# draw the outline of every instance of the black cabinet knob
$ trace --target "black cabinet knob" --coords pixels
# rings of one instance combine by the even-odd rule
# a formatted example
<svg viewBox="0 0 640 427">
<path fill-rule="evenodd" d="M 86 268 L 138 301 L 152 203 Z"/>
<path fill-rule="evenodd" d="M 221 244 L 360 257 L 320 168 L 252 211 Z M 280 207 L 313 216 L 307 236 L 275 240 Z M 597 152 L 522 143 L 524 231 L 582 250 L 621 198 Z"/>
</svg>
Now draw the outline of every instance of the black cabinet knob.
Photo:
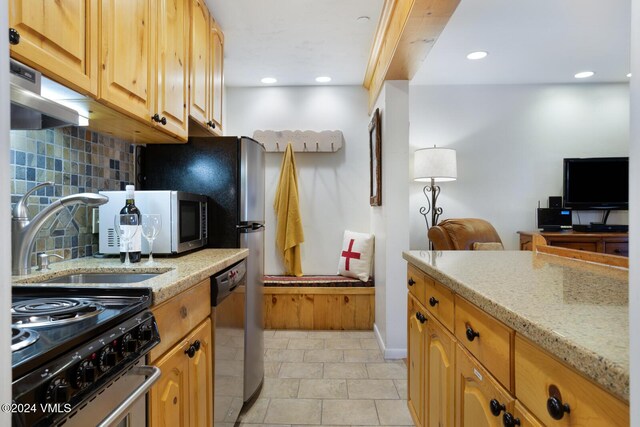
<svg viewBox="0 0 640 427">
<path fill-rule="evenodd" d="M 570 408 L 569 404 L 564 403 L 558 398 L 554 396 L 550 396 L 547 401 L 547 410 L 549 414 L 553 419 L 557 420 L 561 420 L 565 413 L 570 414 Z"/>
<path fill-rule="evenodd" d="M 198 340 L 196 340 L 193 344 L 194 347 L 196 351 L 199 351 L 201 347 L 201 342 Z"/>
<path fill-rule="evenodd" d="M 480 336 L 480 333 L 474 330 L 471 326 L 467 324 L 466 329 L 466 336 L 468 340 L 468 341 L 472 342 L 475 338 Z"/>
<path fill-rule="evenodd" d="M 491 399 L 489 403 L 490 410 L 492 414 L 496 417 L 498 417 L 502 411 L 506 411 L 506 406 L 495 399 Z"/>
<path fill-rule="evenodd" d="M 513 427 L 521 425 L 521 423 L 520 419 L 515 417 L 514 415 L 509 412 L 505 412 L 503 416 L 503 426 L 506 427 Z"/>
<path fill-rule="evenodd" d="M 14 28 L 10 28 L 9 31 L 9 38 L 10 44 L 15 45 L 19 44 L 20 40 L 20 36 L 19 32 L 15 29 Z"/>
<path fill-rule="evenodd" d="M 435 307 L 439 302 L 434 296 L 430 297 L 429 302 L 430 306 Z"/>
<path fill-rule="evenodd" d="M 416 282 L 411 278 L 409 278 L 407 284 L 408 282 L 408 286 L 413 286 Z"/>
<path fill-rule="evenodd" d="M 159 121 L 162 125 L 166 125 L 167 124 L 167 120 L 166 117 L 163 116 Z"/>
<path fill-rule="evenodd" d="M 186 351 L 185 349 L 185 354 L 187 354 L 189 358 L 193 358 L 195 356 L 196 350 L 194 346 L 195 345 L 191 345 Z"/>
<path fill-rule="evenodd" d="M 422 313 L 418 312 L 416 312 L 416 317 L 421 323 L 425 323 L 427 319 L 426 318 Z"/>
<path fill-rule="evenodd" d="M 152 116 L 151 115 L 151 120 L 155 121 L 153 122 L 158 122 L 160 121 L 160 117 L 157 113 Z"/>
<path fill-rule="evenodd" d="M 213 129 L 215 129 L 215 122 L 214 122 L 210 120 L 205 124 Z"/>
</svg>

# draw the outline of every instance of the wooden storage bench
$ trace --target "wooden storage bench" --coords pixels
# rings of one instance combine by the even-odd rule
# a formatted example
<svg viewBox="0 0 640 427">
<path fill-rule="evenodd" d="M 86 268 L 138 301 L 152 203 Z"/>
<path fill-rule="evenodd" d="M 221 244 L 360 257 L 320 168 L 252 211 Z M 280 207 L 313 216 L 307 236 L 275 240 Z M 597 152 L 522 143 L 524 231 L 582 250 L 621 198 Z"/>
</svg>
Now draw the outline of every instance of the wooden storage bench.
<svg viewBox="0 0 640 427">
<path fill-rule="evenodd" d="M 300 277 L 278 276 L 264 276 L 264 323 L 266 329 L 338 330 L 372 330 L 373 326 L 375 307 L 375 290 L 373 281 L 365 282 L 340 276 L 306 276 Z"/>
</svg>

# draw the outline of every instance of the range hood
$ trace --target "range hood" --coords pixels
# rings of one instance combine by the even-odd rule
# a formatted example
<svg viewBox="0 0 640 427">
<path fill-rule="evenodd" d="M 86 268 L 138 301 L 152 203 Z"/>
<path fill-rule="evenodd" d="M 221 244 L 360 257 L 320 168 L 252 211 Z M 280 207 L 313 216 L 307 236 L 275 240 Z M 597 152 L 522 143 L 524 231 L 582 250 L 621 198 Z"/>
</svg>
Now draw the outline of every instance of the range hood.
<svg viewBox="0 0 640 427">
<path fill-rule="evenodd" d="M 68 126 L 71 125 L 80 126 L 80 116 L 78 112 L 61 104 L 41 96 L 41 73 L 12 59 L 10 59 L 10 88 L 11 110 L 11 130 L 36 130 Z"/>
</svg>

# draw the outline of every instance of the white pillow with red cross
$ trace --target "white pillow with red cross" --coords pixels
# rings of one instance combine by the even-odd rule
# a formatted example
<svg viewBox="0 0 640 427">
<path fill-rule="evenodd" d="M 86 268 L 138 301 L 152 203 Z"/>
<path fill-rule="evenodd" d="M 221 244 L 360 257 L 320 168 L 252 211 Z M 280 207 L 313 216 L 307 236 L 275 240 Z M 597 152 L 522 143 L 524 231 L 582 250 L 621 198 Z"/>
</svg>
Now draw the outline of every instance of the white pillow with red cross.
<svg viewBox="0 0 640 427">
<path fill-rule="evenodd" d="M 343 276 L 355 278 L 359 279 L 364 282 L 368 281 L 370 276 L 374 247 L 374 237 L 370 234 L 354 232 L 347 230 L 344 233 L 342 248 L 339 259 L 338 274 Z"/>
</svg>

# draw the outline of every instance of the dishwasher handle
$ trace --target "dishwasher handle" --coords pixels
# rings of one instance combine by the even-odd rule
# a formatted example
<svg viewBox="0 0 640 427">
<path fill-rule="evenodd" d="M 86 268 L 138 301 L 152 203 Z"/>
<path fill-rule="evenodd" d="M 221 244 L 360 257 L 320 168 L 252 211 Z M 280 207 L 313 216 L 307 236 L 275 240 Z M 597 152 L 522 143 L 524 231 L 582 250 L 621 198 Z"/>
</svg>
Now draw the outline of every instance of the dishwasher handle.
<svg viewBox="0 0 640 427">
<path fill-rule="evenodd" d="M 155 366 L 145 366 L 134 367 L 131 372 L 131 375 L 142 375 L 147 376 L 147 379 L 130 395 L 124 400 L 103 420 L 96 427 L 109 427 L 120 417 L 128 411 L 138 399 L 145 395 L 161 375 L 161 369 Z"/>
</svg>

